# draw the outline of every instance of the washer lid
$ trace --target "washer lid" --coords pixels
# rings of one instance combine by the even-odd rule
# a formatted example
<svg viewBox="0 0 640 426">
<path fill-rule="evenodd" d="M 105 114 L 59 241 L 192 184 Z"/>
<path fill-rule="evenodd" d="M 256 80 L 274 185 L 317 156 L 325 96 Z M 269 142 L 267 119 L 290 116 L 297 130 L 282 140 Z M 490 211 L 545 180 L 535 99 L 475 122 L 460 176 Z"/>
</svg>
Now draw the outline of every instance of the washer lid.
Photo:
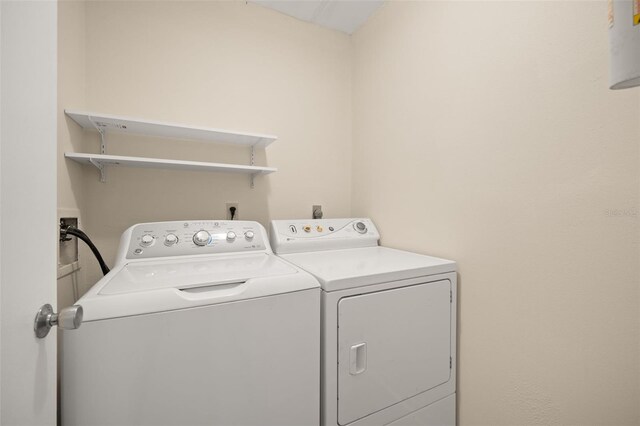
<svg viewBox="0 0 640 426">
<path fill-rule="evenodd" d="M 319 288 L 318 281 L 311 275 L 293 266 L 271 254 L 263 253 L 220 255 L 158 260 L 131 262 L 114 269 L 91 288 L 77 303 L 84 308 L 84 322 L 139 315 L 239 301 Z"/>
<path fill-rule="evenodd" d="M 296 273 L 296 269 L 273 256 L 261 253 L 239 256 L 213 257 L 128 263 L 101 288 L 98 294 L 107 295 L 171 288 L 187 289 L 197 287 L 203 287 L 244 282 L 250 279 L 259 277 L 263 278 Z"/>
<path fill-rule="evenodd" d="M 315 276 L 324 290 L 331 291 L 382 283 L 392 281 L 456 271 L 457 267 L 454 261 L 447 260 L 389 248 L 376 246 L 361 248 L 286 254 L 280 256 L 305 270 Z"/>
</svg>

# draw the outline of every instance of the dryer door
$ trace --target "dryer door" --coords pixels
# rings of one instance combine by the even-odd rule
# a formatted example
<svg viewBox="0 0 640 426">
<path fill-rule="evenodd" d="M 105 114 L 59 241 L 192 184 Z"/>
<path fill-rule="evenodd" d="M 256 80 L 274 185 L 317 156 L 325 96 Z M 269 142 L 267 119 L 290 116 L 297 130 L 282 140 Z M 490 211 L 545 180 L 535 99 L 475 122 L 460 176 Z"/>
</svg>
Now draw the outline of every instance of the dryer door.
<svg viewBox="0 0 640 426">
<path fill-rule="evenodd" d="M 450 378 L 451 334 L 451 282 L 446 280 L 342 298 L 338 307 L 339 340 L 338 393 L 338 423 L 344 425 L 447 382 Z"/>
</svg>

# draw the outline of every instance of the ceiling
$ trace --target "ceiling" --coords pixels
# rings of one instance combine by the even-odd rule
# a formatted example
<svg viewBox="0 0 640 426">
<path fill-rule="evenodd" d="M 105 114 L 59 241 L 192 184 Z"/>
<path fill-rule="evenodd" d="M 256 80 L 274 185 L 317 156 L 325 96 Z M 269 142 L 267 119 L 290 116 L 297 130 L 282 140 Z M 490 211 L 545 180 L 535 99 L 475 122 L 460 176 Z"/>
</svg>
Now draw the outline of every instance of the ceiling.
<svg viewBox="0 0 640 426">
<path fill-rule="evenodd" d="M 269 8 L 305 21 L 315 23 L 321 26 L 351 34 L 357 30 L 384 2 L 384 0 L 247 0 L 250 2 Z"/>
</svg>

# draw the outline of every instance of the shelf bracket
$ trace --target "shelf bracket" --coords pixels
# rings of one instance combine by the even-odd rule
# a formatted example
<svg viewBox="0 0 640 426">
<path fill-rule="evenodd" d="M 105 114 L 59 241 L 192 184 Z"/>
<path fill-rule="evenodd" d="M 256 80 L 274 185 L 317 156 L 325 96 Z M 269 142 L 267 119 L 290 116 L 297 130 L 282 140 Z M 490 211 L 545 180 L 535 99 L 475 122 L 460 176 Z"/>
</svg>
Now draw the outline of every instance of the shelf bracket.
<svg viewBox="0 0 640 426">
<path fill-rule="evenodd" d="M 100 180 L 101 184 L 106 182 L 105 165 L 100 162 L 91 158 L 89 160 L 91 164 L 95 166 L 100 172 Z"/>
<path fill-rule="evenodd" d="M 101 143 L 101 154 L 105 154 L 107 153 L 106 138 L 106 133 L 103 129 L 99 129 L 98 131 L 100 135 Z"/>
<path fill-rule="evenodd" d="M 96 124 L 91 116 L 88 116 L 88 119 L 98 132 L 100 136 L 100 153 L 104 155 L 107 153 L 106 132 L 104 128 Z M 90 161 L 95 167 L 99 169 L 100 173 L 100 182 L 105 184 L 106 180 L 106 169 L 104 165 L 90 158 Z"/>
<path fill-rule="evenodd" d="M 253 144 L 250 149 L 250 165 L 253 166 L 255 165 L 255 149 Z M 254 187 L 254 179 L 256 175 L 256 173 L 254 173 L 250 175 L 250 188 L 253 189 Z"/>
<path fill-rule="evenodd" d="M 101 143 L 101 154 L 104 154 L 103 155 L 107 153 L 106 142 L 106 133 L 104 129 L 100 128 L 99 127 L 98 131 L 100 135 Z M 100 165 L 95 165 L 92 160 L 92 165 L 93 163 L 100 171 L 100 182 L 102 183 L 106 183 L 106 169 L 104 165 L 99 163 L 98 164 Z"/>
<path fill-rule="evenodd" d="M 88 119 L 96 130 L 97 130 L 100 135 L 101 141 L 101 154 L 106 154 L 106 132 L 104 128 L 100 126 L 95 122 L 91 116 L 87 116 Z"/>
</svg>

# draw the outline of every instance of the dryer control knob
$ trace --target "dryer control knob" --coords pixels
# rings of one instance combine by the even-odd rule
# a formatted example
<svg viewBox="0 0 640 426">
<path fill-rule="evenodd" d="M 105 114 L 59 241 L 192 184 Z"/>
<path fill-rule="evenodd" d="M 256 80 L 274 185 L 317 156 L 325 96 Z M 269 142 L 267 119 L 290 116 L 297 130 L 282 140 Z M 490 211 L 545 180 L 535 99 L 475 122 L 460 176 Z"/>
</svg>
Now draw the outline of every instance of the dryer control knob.
<svg viewBox="0 0 640 426">
<path fill-rule="evenodd" d="M 363 234 L 367 232 L 367 228 L 365 224 L 362 222 L 356 222 L 354 225 L 355 230 L 359 233 Z"/>
<path fill-rule="evenodd" d="M 248 240 L 252 240 L 254 237 L 254 232 L 252 231 L 246 231 L 244 234 L 245 238 Z"/>
<path fill-rule="evenodd" d="M 229 231 L 226 237 L 228 241 L 234 241 L 236 238 L 236 233 L 232 231 Z"/>
<path fill-rule="evenodd" d="M 140 240 L 140 245 L 144 247 L 148 247 L 152 245 L 154 242 L 154 238 L 153 236 L 149 234 L 146 234 L 142 236 Z"/>
<path fill-rule="evenodd" d="M 171 246 L 177 243 L 178 241 L 178 237 L 174 234 L 168 234 L 165 238 L 164 244 L 167 246 Z"/>
<path fill-rule="evenodd" d="M 193 237 L 193 241 L 196 245 L 200 246 L 204 246 L 207 245 L 210 239 L 210 235 L 207 231 L 203 230 L 196 232 Z"/>
</svg>

